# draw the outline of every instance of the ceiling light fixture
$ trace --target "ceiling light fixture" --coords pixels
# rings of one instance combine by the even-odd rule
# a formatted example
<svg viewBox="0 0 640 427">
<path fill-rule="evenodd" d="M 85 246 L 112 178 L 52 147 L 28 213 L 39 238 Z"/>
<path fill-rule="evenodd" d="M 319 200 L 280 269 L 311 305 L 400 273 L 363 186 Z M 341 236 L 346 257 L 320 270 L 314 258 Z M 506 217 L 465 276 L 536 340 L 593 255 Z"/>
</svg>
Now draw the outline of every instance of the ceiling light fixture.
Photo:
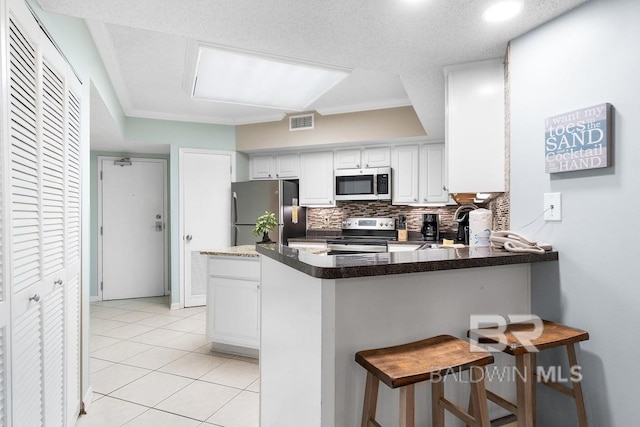
<svg viewBox="0 0 640 427">
<path fill-rule="evenodd" d="M 350 70 L 311 63 L 200 44 L 196 69 L 196 76 L 192 93 L 192 97 L 215 101 L 296 111 L 302 111 L 348 75 Z"/>
<path fill-rule="evenodd" d="M 490 22 L 500 22 L 508 20 L 516 16 L 522 9 L 523 5 L 521 0 L 509 0 L 496 3 L 486 9 L 483 14 L 483 20 Z"/>
</svg>

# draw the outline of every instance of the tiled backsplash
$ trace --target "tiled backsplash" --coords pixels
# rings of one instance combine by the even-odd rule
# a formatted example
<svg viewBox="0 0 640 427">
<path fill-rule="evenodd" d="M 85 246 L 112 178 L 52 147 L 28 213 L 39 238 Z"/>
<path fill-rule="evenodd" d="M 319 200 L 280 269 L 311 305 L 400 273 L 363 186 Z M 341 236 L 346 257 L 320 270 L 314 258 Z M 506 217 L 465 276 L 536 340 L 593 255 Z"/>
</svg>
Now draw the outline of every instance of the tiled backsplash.
<svg viewBox="0 0 640 427">
<path fill-rule="evenodd" d="M 340 230 L 342 220 L 351 217 L 392 217 L 396 219 L 400 213 L 407 217 L 407 227 L 409 231 L 419 232 L 422 225 L 423 213 L 439 213 L 440 231 L 457 232 L 457 224 L 453 217 L 458 206 L 432 207 L 394 206 L 390 202 L 374 201 L 352 201 L 350 202 L 337 202 L 336 208 L 307 208 L 307 226 L 309 230 Z M 508 211 L 508 196 L 496 199 L 487 207 L 494 212 L 494 229 L 502 230 L 508 228 Z"/>
</svg>

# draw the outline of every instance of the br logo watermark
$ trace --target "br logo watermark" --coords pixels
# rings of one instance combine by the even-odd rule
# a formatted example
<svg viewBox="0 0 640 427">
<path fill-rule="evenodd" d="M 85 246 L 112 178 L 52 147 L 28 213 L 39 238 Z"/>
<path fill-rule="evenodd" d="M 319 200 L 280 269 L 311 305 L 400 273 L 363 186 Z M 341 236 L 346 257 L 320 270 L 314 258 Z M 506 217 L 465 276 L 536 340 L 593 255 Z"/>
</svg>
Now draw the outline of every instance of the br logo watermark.
<svg viewBox="0 0 640 427">
<path fill-rule="evenodd" d="M 542 335 L 544 328 L 544 324 L 541 318 L 537 316 L 528 314 L 522 315 L 518 314 L 500 315 L 496 314 L 470 315 L 470 321 L 469 336 L 471 343 L 476 345 L 471 347 L 471 351 L 486 351 L 503 352 L 508 348 L 515 349 L 522 346 L 528 353 L 539 352 L 533 342 Z M 488 348 L 474 347 L 482 344 L 489 344 Z"/>
</svg>

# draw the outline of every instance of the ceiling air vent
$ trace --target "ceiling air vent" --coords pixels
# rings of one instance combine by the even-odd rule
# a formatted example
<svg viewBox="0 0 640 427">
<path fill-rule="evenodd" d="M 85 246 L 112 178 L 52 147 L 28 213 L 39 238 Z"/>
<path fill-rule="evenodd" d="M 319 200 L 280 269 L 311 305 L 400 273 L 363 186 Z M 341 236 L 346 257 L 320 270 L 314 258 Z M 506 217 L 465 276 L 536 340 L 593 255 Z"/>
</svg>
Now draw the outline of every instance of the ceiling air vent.
<svg viewBox="0 0 640 427">
<path fill-rule="evenodd" d="M 314 113 L 299 115 L 289 117 L 289 130 L 292 131 L 314 129 Z"/>
</svg>

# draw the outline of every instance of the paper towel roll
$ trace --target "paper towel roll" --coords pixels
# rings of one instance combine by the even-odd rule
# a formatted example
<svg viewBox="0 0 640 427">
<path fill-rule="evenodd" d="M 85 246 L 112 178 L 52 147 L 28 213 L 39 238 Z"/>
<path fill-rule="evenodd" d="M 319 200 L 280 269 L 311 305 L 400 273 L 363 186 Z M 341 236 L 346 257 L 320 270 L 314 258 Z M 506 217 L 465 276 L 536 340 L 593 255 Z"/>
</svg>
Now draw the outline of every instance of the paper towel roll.
<svg viewBox="0 0 640 427">
<path fill-rule="evenodd" d="M 485 209 L 478 209 L 470 212 L 469 215 L 469 243 L 470 247 L 489 247 L 490 243 L 489 238 L 491 233 L 492 223 L 492 211 Z"/>
</svg>

